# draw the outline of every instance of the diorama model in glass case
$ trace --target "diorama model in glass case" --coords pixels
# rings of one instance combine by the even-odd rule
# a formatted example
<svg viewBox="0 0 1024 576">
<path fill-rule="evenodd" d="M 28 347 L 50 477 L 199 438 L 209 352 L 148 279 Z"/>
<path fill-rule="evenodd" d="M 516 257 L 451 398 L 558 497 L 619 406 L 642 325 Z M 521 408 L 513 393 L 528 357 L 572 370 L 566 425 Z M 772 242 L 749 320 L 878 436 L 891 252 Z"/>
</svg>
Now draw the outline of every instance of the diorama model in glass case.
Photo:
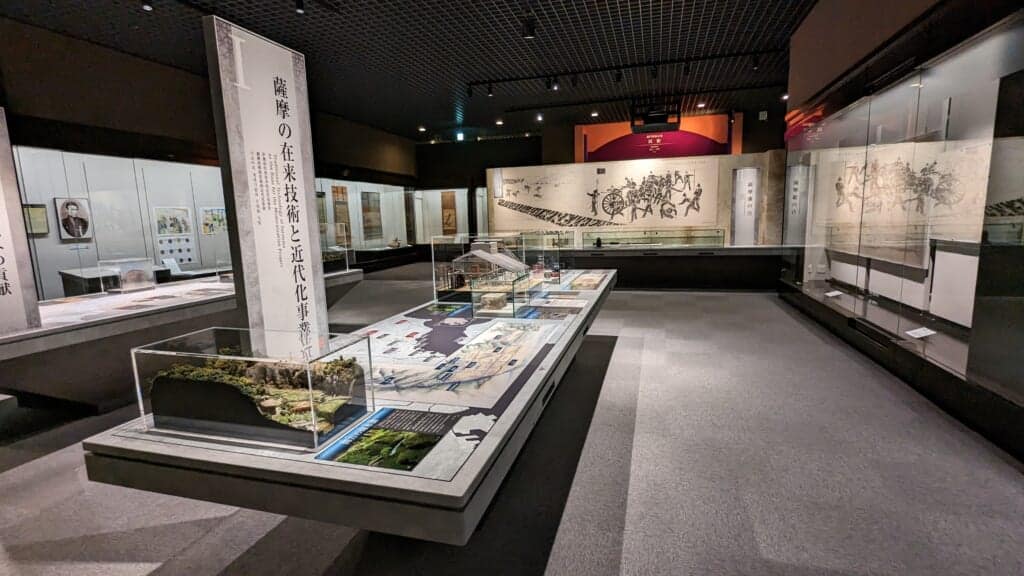
<svg viewBox="0 0 1024 576">
<path fill-rule="evenodd" d="M 334 223 L 332 232 L 323 234 L 321 240 L 321 250 L 324 272 L 333 272 L 347 270 L 349 269 L 349 251 L 348 240 L 349 236 L 347 224 L 343 223 Z"/>
<path fill-rule="evenodd" d="M 332 334 L 317 345 L 311 355 L 303 354 L 298 333 L 230 328 L 210 328 L 133 349 L 132 353 L 140 407 L 145 418 L 144 398 L 149 397 L 152 410 L 152 427 L 158 430 L 185 432 L 243 441 L 280 443 L 313 449 L 373 411 L 372 393 L 368 382 L 372 369 L 369 340 L 366 336 Z"/>
<path fill-rule="evenodd" d="M 583 248 L 668 248 L 694 246 L 709 247 L 720 247 L 725 245 L 725 230 L 720 228 L 682 228 L 663 230 L 587 230 L 583 232 Z"/>
<path fill-rule="evenodd" d="M 532 274 L 527 270 L 517 271 L 498 269 L 491 272 L 471 278 L 470 283 L 474 316 L 513 317 L 524 317 L 533 295 L 540 283 L 532 278 Z"/>
<path fill-rule="evenodd" d="M 478 236 L 460 235 L 440 236 L 432 238 L 432 250 L 435 291 L 435 301 L 472 302 L 470 282 L 474 279 L 501 270 L 513 272 L 526 272 L 528 268 L 524 262 L 525 254 L 522 234 Z"/>
<path fill-rule="evenodd" d="M 152 260 L 148 258 L 122 258 L 124 259 L 99 260 L 97 266 L 101 273 L 101 279 L 103 291 L 110 292 L 130 292 L 155 288 L 156 284 L 155 271 L 155 266 Z"/>
</svg>

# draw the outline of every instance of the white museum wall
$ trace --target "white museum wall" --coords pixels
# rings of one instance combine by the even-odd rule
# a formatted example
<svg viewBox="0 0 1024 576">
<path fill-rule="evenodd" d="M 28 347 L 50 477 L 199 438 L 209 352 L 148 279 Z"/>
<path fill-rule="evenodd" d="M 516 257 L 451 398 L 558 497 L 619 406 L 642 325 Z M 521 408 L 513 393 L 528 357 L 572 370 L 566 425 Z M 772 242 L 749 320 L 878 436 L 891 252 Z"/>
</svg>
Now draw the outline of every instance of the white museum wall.
<svg viewBox="0 0 1024 576">
<path fill-rule="evenodd" d="M 154 248 L 155 233 L 152 214 L 153 207 L 188 207 L 192 218 L 193 262 L 180 261 L 181 269 L 192 270 L 217 267 L 218 261 L 230 260 L 226 231 L 206 238 L 200 234 L 199 207 L 224 207 L 219 168 L 187 164 L 65 152 L 56 150 L 16 146 L 14 151 L 23 203 L 45 205 L 50 232 L 29 237 L 40 300 L 64 297 L 63 285 L 59 271 L 96 267 L 99 260 L 139 257 L 150 258 L 159 266 L 161 258 Z M 61 240 L 58 228 L 60 224 L 54 204 L 54 197 L 88 198 L 93 238 L 74 241 Z"/>
<path fill-rule="evenodd" d="M 456 207 L 456 225 L 457 233 L 464 234 L 469 233 L 468 218 L 468 188 L 450 188 L 446 189 L 426 190 L 415 190 L 414 194 L 417 223 L 417 243 L 429 244 L 433 237 L 443 235 L 442 214 L 442 193 L 450 191 L 455 193 Z"/>
<path fill-rule="evenodd" d="M 776 245 L 782 241 L 782 223 L 784 211 L 785 151 L 777 150 L 764 153 L 544 165 L 488 169 L 488 213 L 491 231 L 497 233 L 539 229 L 579 230 L 717 230 L 729 245 L 733 230 L 734 178 L 736 170 L 756 169 L 758 174 L 758 191 L 754 207 L 754 234 L 741 236 L 745 244 Z M 660 190 L 668 180 L 673 189 L 670 203 L 658 203 L 646 214 L 641 206 L 634 212 L 630 199 L 636 192 L 652 185 Z M 700 209 L 687 209 L 699 186 L 701 191 L 697 205 Z"/>
<path fill-rule="evenodd" d="M 396 238 L 404 245 L 408 243 L 405 220 L 404 197 L 404 188 L 397 186 L 323 178 L 316 178 L 316 190 L 324 194 L 327 204 L 326 216 L 329 230 L 333 230 L 335 225 L 331 190 L 332 186 L 343 186 L 347 188 L 350 229 L 352 244 L 351 249 L 368 249 L 385 247 L 387 243 Z M 365 239 L 363 227 L 362 204 L 362 192 L 372 192 L 380 194 L 381 223 L 383 231 L 383 238 L 370 240 Z"/>
</svg>

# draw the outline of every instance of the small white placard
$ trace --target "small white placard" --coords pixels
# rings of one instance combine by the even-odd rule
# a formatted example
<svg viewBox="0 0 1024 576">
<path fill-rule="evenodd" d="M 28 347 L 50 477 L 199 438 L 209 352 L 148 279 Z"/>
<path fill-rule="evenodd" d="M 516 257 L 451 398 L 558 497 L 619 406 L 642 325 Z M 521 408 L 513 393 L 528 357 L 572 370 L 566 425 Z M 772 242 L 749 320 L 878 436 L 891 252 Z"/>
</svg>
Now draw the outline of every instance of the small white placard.
<svg viewBox="0 0 1024 576">
<path fill-rule="evenodd" d="M 836 290 L 832 290 L 834 291 L 827 292 L 823 295 L 827 298 L 834 298 L 840 296 L 844 294 L 842 291 Z"/>
<path fill-rule="evenodd" d="M 906 334 L 912 338 L 918 339 L 927 337 L 936 334 L 936 332 L 926 327 L 922 327 L 917 329 L 906 331 Z"/>
</svg>

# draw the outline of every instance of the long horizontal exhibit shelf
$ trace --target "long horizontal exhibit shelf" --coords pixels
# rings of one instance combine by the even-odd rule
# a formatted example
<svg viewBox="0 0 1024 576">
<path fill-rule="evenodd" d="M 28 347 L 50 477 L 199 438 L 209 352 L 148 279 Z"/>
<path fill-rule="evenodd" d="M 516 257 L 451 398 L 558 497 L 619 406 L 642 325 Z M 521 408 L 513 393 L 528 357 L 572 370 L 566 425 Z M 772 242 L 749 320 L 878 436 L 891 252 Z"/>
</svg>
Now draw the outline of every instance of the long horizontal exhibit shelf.
<svg viewBox="0 0 1024 576">
<path fill-rule="evenodd" d="M 458 545 L 467 543 L 576 354 L 618 276 L 614 270 L 568 270 L 537 299 L 537 311 L 521 318 L 474 317 L 471 303 L 428 303 L 364 328 L 356 334 L 370 338 L 374 412 L 317 448 L 309 450 L 163 430 L 146 421 L 150 414 L 84 441 L 89 479 L 100 482 L 347 525 L 357 528 Z M 373 442 L 391 448 L 381 451 Z"/>
<path fill-rule="evenodd" d="M 20 395 L 70 402 L 94 411 L 105 411 L 130 403 L 135 396 L 129 348 L 209 325 L 233 325 L 240 321 L 233 283 L 215 277 L 162 284 L 151 289 L 118 294 L 98 293 L 46 301 L 40 304 L 41 327 L 0 336 L 0 390 Z M 351 269 L 325 274 L 325 285 L 329 303 L 363 279 L 362 269 Z M 54 365 L 75 367 L 57 374 L 51 369 Z"/>
</svg>

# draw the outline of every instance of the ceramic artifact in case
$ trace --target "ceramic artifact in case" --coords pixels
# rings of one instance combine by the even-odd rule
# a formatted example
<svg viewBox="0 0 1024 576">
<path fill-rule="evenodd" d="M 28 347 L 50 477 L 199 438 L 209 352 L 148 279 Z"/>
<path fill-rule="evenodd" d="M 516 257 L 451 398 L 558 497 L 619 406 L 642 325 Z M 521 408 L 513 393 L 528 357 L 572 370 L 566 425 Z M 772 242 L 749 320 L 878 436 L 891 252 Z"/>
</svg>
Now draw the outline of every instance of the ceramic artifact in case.
<svg viewBox="0 0 1024 576">
<path fill-rule="evenodd" d="M 587 230 L 583 232 L 583 248 L 590 248 L 597 247 L 606 249 L 623 248 L 667 248 L 693 246 L 712 247 L 720 247 L 725 245 L 725 230 L 720 228 L 681 228 L 662 230 Z"/>
<path fill-rule="evenodd" d="M 103 291 L 110 292 L 130 292 L 154 288 L 156 286 L 155 269 L 154 263 L 149 258 L 125 258 L 123 259 L 99 260 L 97 266 L 102 274 L 101 279 Z"/>
<path fill-rule="evenodd" d="M 140 407 L 146 416 L 144 399 L 148 397 L 152 408 L 152 420 L 143 419 L 155 430 L 183 432 L 239 441 L 281 443 L 313 449 L 373 411 L 373 401 L 369 383 L 372 367 L 369 339 L 365 336 L 333 334 L 314 344 L 312 353 L 303 352 L 298 333 L 230 328 L 210 328 L 133 349 L 133 361 Z"/>
</svg>

